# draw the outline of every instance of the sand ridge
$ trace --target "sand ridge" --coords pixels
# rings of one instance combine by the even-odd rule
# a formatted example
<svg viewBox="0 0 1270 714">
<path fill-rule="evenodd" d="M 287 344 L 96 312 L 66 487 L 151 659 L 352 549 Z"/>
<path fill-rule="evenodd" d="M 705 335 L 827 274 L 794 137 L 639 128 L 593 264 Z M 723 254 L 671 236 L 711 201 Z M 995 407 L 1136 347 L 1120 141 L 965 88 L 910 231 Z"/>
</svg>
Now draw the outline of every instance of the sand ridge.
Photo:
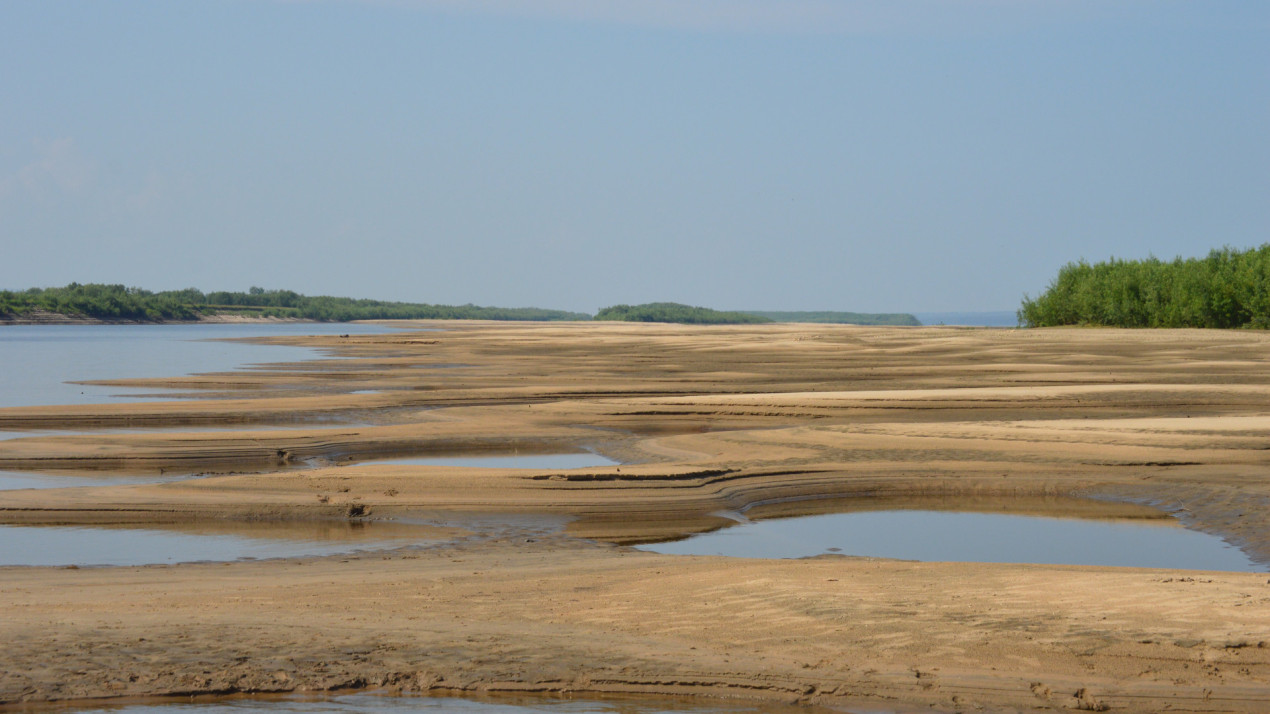
<svg viewBox="0 0 1270 714">
<path fill-rule="evenodd" d="M 685 694 L 841 704 L 860 700 L 947 711 L 1065 709 L 1257 711 L 1270 696 L 1270 586 L 1265 575 L 1048 566 L 921 563 L 837 557 L 782 561 L 671 557 L 630 550 L 623 545 L 724 527 L 728 510 L 760 517 L 900 506 L 1127 519 L 1158 517 L 1145 503 L 1180 511 L 1188 525 L 1225 536 L 1269 563 L 1270 335 L 1251 331 L 993 330 L 785 325 L 719 326 L 463 323 L 434 332 L 266 340 L 325 348 L 338 358 L 228 374 L 115 383 L 183 389 L 191 398 L 171 402 L 0 409 L 0 428 L 67 427 L 85 432 L 0 441 L 0 469 L 74 473 L 186 471 L 220 474 L 173 483 L 0 493 L 0 523 L 166 524 L 406 519 L 423 514 L 551 514 L 570 520 L 566 528 L 490 529 L 416 551 L 315 560 L 144 568 L 0 569 L 0 607 L 17 614 L 0 625 L 13 646 L 0 655 L 0 702 L 202 692 L 287 691 L 380 686 L 426 691 L 574 691 Z M 474 469 L 368 463 L 376 455 L 536 453 L 593 448 L 626 463 L 585 469 Z M 190 430 L 94 434 L 95 428 L 190 425 Z M 198 432 L 201 425 L 259 427 Z"/>
</svg>

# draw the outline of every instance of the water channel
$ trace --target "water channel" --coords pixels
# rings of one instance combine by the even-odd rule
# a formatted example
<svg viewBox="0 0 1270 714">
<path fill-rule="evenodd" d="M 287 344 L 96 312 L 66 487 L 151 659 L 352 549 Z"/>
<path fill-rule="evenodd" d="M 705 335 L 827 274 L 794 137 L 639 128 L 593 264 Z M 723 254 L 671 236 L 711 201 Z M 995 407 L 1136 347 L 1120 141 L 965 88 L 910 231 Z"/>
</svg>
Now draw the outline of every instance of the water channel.
<svg viewBox="0 0 1270 714">
<path fill-rule="evenodd" d="M 332 521 L 306 521 L 279 524 L 263 523 L 227 523 L 218 529 L 206 524 L 186 527 L 186 531 L 151 528 L 34 526 L 0 526 L 0 566 L 131 566 L 194 562 L 322 556 L 422 544 L 438 538 L 434 530 L 396 523 Z"/>
<path fill-rule="evenodd" d="M 77 475 L 6 471 L 0 471 L 0 491 L 28 489 L 45 489 L 161 483 L 197 477 L 196 474 L 181 475 L 163 474 L 165 475 L 149 474 L 122 475 L 105 472 L 91 475 Z"/>
<path fill-rule="evenodd" d="M 285 697 L 232 699 L 200 703 L 133 704 L 81 710 L 79 714 L 244 714 L 248 712 L 269 712 L 279 714 L 610 714 L 826 714 L 830 712 L 858 714 L 886 714 L 892 710 L 854 708 L 829 710 L 817 707 L 753 703 L 707 703 L 618 698 L 599 700 L 583 700 L 542 697 L 496 697 L 465 699 L 447 697 L 383 696 L 371 692 L 318 698 L 293 696 Z"/>
<path fill-rule="evenodd" d="M 468 457 L 415 457 L 367 460 L 361 463 L 422 465 L 479 468 L 559 469 L 566 470 L 571 469 L 618 465 L 621 463 L 591 452 L 573 453 L 536 454 Z"/>
<path fill-rule="evenodd" d="M 75 380 L 176 377 L 194 373 L 227 372 L 258 363 L 307 361 L 323 356 L 319 349 L 224 340 L 256 337 L 390 333 L 396 329 L 380 324 L 342 323 L 281 323 L 126 325 L 0 325 L 0 407 L 133 402 L 163 398 L 162 389 L 133 390 L 121 387 L 77 384 Z M 0 470 L 0 490 L 154 483 L 189 478 L 197 475 L 59 475 Z M 30 431 L 0 430 L 0 440 L 83 433 L 46 429 Z M 243 425 L 225 426 L 179 427 L 177 431 L 244 431 Z M 93 430 L 94 434 L 170 431 L 166 428 Z"/>
</svg>

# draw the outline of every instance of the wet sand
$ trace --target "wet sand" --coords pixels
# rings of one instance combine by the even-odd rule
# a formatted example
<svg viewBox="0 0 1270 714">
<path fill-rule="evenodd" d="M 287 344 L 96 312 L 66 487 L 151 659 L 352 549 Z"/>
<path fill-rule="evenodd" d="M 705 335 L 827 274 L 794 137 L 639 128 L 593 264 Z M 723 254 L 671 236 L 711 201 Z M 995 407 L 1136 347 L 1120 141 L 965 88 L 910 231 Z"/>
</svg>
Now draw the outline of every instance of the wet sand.
<svg viewBox="0 0 1270 714">
<path fill-rule="evenodd" d="M 1270 587 L 1267 575 L 1061 566 L 924 563 L 843 557 L 772 561 L 658 555 L 624 546 L 726 526 L 724 511 L 747 510 L 751 518 L 899 506 L 1114 518 L 1150 518 L 1149 503 L 1177 512 L 1189 526 L 1221 535 L 1270 563 L 1270 334 L 1247 331 L 1008 330 L 787 325 L 709 327 L 627 324 L 523 324 L 463 322 L 435 332 L 269 340 L 334 350 L 340 359 L 228 374 L 111 383 L 177 389 L 205 397 L 176 402 L 0 409 L 0 429 L 74 428 L 89 432 L 0 441 L 0 469 L 76 473 L 241 472 L 170 483 L 0 493 L 0 524 L 217 524 L 314 519 L 435 519 L 547 514 L 570 521 L 560 532 L 507 525 L 416 550 L 327 559 L 132 568 L 0 569 L 0 637 L 0 702 L 22 702 L 174 694 L 392 687 L 413 691 L 545 691 L 691 694 L 847 705 L 860 699 L 893 709 L 1019 711 L 1040 709 L 1260 711 L 1270 696 Z M 591 448 L 624 464 L 571 470 L 524 470 L 357 463 L 372 456 L 545 453 Z M 93 435 L 92 429 L 176 425 L 192 430 Z M 198 433 L 199 425 L 244 427 Z"/>
</svg>

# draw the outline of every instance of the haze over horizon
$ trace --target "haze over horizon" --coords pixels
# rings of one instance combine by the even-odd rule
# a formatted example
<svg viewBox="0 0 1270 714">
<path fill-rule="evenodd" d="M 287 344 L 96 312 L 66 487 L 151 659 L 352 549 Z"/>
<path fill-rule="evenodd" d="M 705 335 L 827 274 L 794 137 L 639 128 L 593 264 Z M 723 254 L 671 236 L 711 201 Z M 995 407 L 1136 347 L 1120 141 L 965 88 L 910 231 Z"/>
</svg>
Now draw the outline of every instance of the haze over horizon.
<svg viewBox="0 0 1270 714">
<path fill-rule="evenodd" d="M 0 289 L 106 281 L 153 289 L 244 290 L 253 285 L 322 294 L 417 302 L 547 307 L 588 312 L 609 304 L 673 301 L 722 309 L 930 312 L 1014 310 L 1025 293 L 1038 294 L 1067 261 L 1203 255 L 1216 246 L 1260 246 L 1270 235 L 1270 3 L 1153 1 L 857 0 L 192 0 L 0 4 L 0 237 Z"/>
</svg>

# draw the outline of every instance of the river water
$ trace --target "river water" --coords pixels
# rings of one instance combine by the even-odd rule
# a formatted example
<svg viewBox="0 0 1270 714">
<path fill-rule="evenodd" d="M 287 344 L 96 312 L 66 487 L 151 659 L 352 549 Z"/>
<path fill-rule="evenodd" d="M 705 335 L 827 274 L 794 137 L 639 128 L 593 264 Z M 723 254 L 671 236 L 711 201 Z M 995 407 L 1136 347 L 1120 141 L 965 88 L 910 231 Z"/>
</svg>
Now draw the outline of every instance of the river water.
<svg viewBox="0 0 1270 714">
<path fill-rule="evenodd" d="M 963 311 L 961 312 L 930 312 L 912 313 L 923 325 L 930 326 L 938 325 L 984 327 L 1005 327 L 1010 328 L 1018 326 L 1016 311 L 987 311 L 971 312 Z"/>
<path fill-rule="evenodd" d="M 324 323 L 272 323 L 216 324 L 201 323 L 166 325 L 0 325 L 0 407 L 105 403 L 146 399 L 135 390 L 69 383 L 76 380 L 177 377 L 195 373 L 230 371 L 254 363 L 300 361 L 320 357 L 319 351 L 310 348 L 217 341 L 233 338 L 299 335 L 375 334 L 393 331 L 390 327 L 373 324 Z M 152 394 L 157 390 L 147 389 L 143 394 Z"/>
</svg>

